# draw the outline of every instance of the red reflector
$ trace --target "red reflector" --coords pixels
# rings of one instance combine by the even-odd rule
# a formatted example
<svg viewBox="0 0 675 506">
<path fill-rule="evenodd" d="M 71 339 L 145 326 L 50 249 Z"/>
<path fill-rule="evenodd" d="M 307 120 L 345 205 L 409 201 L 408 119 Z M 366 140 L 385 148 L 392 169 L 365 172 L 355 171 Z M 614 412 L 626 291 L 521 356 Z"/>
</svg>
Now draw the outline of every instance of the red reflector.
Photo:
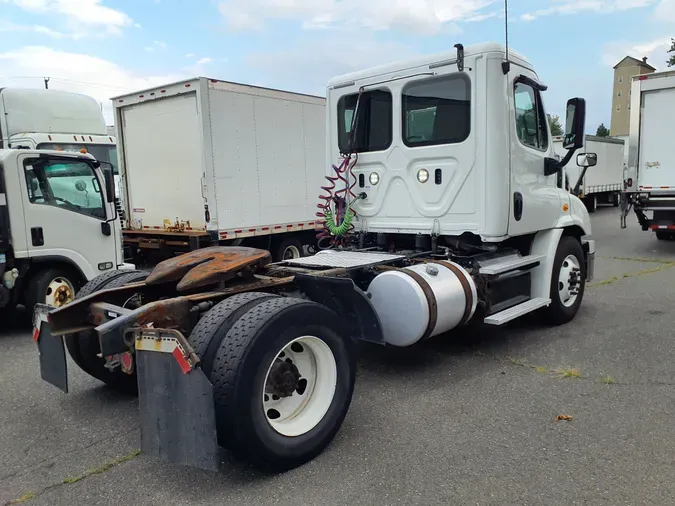
<svg viewBox="0 0 675 506">
<path fill-rule="evenodd" d="M 74 139 L 77 143 L 77 138 L 74 134 L 73 137 Z"/>
<path fill-rule="evenodd" d="M 37 327 L 34 327 L 32 335 L 32 338 L 34 342 L 37 342 L 39 337 L 40 331 L 41 330 Z"/>
<path fill-rule="evenodd" d="M 52 139 L 51 135 L 48 135 L 48 138 L 51 142 L 52 140 Z"/>
<path fill-rule="evenodd" d="M 189 83 L 184 85 L 186 86 L 184 87 L 189 88 L 191 85 Z"/>
<path fill-rule="evenodd" d="M 83 136 L 81 136 L 82 141 L 85 142 L 85 137 Z"/>
<path fill-rule="evenodd" d="M 294 226 L 290 224 L 286 226 L 288 227 L 286 228 L 291 228 Z"/>
<path fill-rule="evenodd" d="M 139 95 L 139 98 L 144 98 L 144 95 Z"/>
<path fill-rule="evenodd" d="M 281 226 L 276 226 L 273 228 L 277 229 L 281 229 Z"/>
<path fill-rule="evenodd" d="M 121 103 L 125 100 L 122 99 L 117 100 Z"/>
<path fill-rule="evenodd" d="M 269 230 L 269 227 L 264 227 L 260 230 L 266 231 Z"/>
<path fill-rule="evenodd" d="M 213 83 L 217 83 L 219 81 L 215 79 L 211 79 L 212 84 Z"/>
<path fill-rule="evenodd" d="M 627 182 L 628 187 L 632 187 L 633 182 L 632 178 L 629 178 Z"/>
<path fill-rule="evenodd" d="M 181 368 L 182 372 L 186 374 L 191 371 L 190 365 L 183 355 L 180 349 L 177 346 L 172 353 Z"/>
<path fill-rule="evenodd" d="M 113 142 L 112 137 L 109 137 L 110 142 Z"/>
<path fill-rule="evenodd" d="M 241 233 L 244 231 L 242 230 L 235 230 L 234 233 Z"/>
<path fill-rule="evenodd" d="M 316 223 L 314 222 L 309 222 L 308 225 L 313 225 Z"/>
<path fill-rule="evenodd" d="M 89 136 L 89 139 L 92 143 L 93 141 L 93 140 L 91 136 Z"/>
<path fill-rule="evenodd" d="M 664 189 L 668 189 L 671 187 L 669 186 L 662 186 L 659 188 Z"/>
<path fill-rule="evenodd" d="M 638 77 L 638 80 L 646 80 L 647 78 L 647 76 L 646 75 L 642 75 Z"/>
<path fill-rule="evenodd" d="M 165 93 L 167 91 L 163 89 L 164 90 L 159 91 L 162 93 Z"/>
<path fill-rule="evenodd" d="M 254 228 L 250 229 L 249 228 L 249 232 L 255 232 L 256 229 Z"/>
</svg>

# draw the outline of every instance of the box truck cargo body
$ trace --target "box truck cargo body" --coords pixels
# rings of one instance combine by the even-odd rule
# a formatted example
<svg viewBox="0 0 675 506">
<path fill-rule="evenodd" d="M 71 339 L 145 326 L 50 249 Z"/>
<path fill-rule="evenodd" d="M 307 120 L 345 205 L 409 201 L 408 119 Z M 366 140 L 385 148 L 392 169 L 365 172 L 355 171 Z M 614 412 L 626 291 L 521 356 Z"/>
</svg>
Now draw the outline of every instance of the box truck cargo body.
<svg viewBox="0 0 675 506">
<path fill-rule="evenodd" d="M 195 249 L 216 243 L 257 244 L 277 253 L 296 256 L 305 247 L 316 244 L 316 204 L 325 173 L 325 98 L 220 81 L 201 77 L 113 98 L 126 210 L 125 243 L 139 250 L 161 250 L 168 252 Z"/>
<path fill-rule="evenodd" d="M 624 141 L 616 138 L 586 135 L 580 153 L 596 153 L 598 164 L 586 171 L 579 187 L 579 196 L 586 205 L 590 212 L 594 212 L 598 204 L 608 203 L 619 206 L 623 183 L 624 161 Z M 573 190 L 582 172 L 583 168 L 571 162 L 565 167 L 566 179 L 566 185 L 569 185 L 569 191 Z M 557 136 L 553 138 L 556 153 L 563 157 L 566 151 L 562 146 L 562 136 Z"/>
<path fill-rule="evenodd" d="M 628 159 L 624 184 L 627 204 L 621 225 L 625 228 L 625 217 L 632 205 L 643 230 L 654 230 L 658 239 L 675 239 L 675 147 L 672 137 L 672 123 L 675 116 L 675 71 L 670 70 L 632 77 L 631 89 L 631 108 Z"/>
</svg>

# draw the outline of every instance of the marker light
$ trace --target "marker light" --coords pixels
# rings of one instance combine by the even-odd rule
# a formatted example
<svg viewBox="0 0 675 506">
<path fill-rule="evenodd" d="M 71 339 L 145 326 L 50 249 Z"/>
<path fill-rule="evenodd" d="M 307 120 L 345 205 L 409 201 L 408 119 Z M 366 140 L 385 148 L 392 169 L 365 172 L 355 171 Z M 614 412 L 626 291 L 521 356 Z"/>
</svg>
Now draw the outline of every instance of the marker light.
<svg viewBox="0 0 675 506">
<path fill-rule="evenodd" d="M 429 172 L 425 169 L 420 169 L 417 173 L 417 178 L 420 183 L 424 183 L 428 181 L 429 177 Z"/>
<path fill-rule="evenodd" d="M 370 184 L 374 186 L 378 184 L 379 182 L 379 174 L 375 172 L 371 172 L 369 176 L 369 180 Z"/>
</svg>

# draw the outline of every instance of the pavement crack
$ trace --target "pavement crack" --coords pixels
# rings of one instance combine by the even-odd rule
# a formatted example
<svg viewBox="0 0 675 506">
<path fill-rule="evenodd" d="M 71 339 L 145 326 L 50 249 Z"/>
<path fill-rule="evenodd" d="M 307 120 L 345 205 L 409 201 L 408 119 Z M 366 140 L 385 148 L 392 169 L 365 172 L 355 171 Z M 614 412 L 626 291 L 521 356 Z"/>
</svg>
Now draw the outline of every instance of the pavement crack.
<svg viewBox="0 0 675 506">
<path fill-rule="evenodd" d="M 597 377 L 584 376 L 578 368 L 565 367 L 551 368 L 546 366 L 531 364 L 525 360 L 508 356 L 504 357 L 493 355 L 489 355 L 478 351 L 473 353 L 477 356 L 494 360 L 504 364 L 533 370 L 540 374 L 544 374 L 561 378 L 569 378 L 611 386 L 675 386 L 675 381 L 646 381 L 632 382 L 618 381 L 613 377 L 608 375 Z"/>
<path fill-rule="evenodd" d="M 588 283 L 586 287 L 592 288 L 613 283 L 624 279 L 663 271 L 671 268 L 675 266 L 675 262 L 656 261 L 652 259 L 652 263 L 659 263 L 660 267 L 645 269 L 631 273 L 627 273 L 617 276 L 613 276 L 604 280 Z"/>
<path fill-rule="evenodd" d="M 83 480 L 93 475 L 102 474 L 119 465 L 134 459 L 142 452 L 137 449 L 130 453 L 105 462 L 101 465 L 90 469 L 80 475 L 69 477 L 60 482 L 49 485 L 36 492 L 30 491 L 19 497 L 6 502 L 3 506 L 8 506 L 25 503 L 44 494 L 49 491 L 63 486 L 73 484 Z"/>
</svg>

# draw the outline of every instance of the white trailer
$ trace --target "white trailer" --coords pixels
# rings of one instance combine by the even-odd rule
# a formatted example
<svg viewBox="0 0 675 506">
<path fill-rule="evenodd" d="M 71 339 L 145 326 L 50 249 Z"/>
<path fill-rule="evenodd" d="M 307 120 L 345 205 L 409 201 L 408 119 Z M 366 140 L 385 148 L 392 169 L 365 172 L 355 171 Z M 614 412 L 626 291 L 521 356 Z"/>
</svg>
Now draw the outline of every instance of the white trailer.
<svg viewBox="0 0 675 506">
<path fill-rule="evenodd" d="M 158 251 L 169 254 L 216 244 L 254 245 L 271 251 L 275 259 L 301 257 L 305 248 L 316 245 L 316 196 L 323 181 L 325 153 L 325 98 L 256 87 L 200 77 L 113 98 L 115 121 L 119 136 L 120 168 L 127 212 L 124 241 L 138 252 Z"/>
<path fill-rule="evenodd" d="M 624 185 L 626 195 L 624 212 L 622 216 L 622 227 L 625 227 L 625 218 L 632 206 L 643 230 L 653 230 L 659 240 L 675 239 L 675 149 L 672 136 L 672 122 L 675 117 L 675 71 L 670 70 L 632 77 L 630 128 L 628 151 L 628 164 L 626 170 Z"/>
<path fill-rule="evenodd" d="M 594 212 L 599 204 L 611 204 L 617 208 L 620 203 L 621 192 L 623 188 L 624 164 L 624 141 L 616 138 L 585 135 L 584 143 L 579 152 L 584 153 L 595 153 L 597 157 L 597 164 L 592 170 L 585 173 L 583 178 L 579 181 L 582 174 L 583 168 L 575 164 L 570 164 L 565 168 L 566 178 L 566 185 L 570 191 L 574 191 L 578 182 L 577 196 L 584 202 L 590 212 Z M 557 136 L 553 138 L 556 153 L 562 157 L 567 152 L 563 147 L 563 136 Z"/>
</svg>

